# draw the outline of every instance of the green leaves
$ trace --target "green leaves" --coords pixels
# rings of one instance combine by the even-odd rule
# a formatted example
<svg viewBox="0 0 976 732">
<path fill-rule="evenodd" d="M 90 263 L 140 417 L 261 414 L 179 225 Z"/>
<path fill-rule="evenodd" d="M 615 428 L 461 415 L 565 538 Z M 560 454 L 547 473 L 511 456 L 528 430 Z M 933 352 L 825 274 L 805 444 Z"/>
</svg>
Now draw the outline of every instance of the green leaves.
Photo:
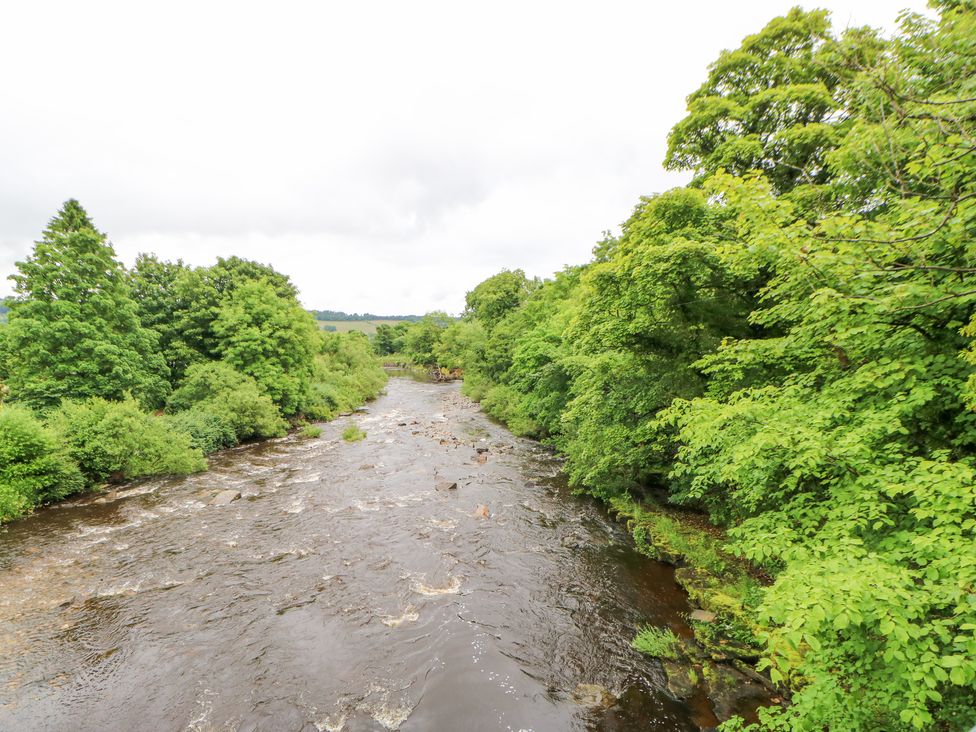
<svg viewBox="0 0 976 732">
<path fill-rule="evenodd" d="M 10 302 L 9 325 L 5 328 L 0 361 L 5 364 L 3 377 L 11 392 L 11 399 L 39 408 L 51 408 L 63 398 L 101 397 L 118 400 L 130 393 L 148 407 L 158 406 L 168 393 L 167 368 L 157 349 L 156 334 L 140 325 L 133 299 L 122 268 L 105 236 L 96 230 L 78 202 L 70 199 L 49 225 L 29 258 L 17 264 L 18 273 L 12 276 L 17 294 Z"/>
</svg>

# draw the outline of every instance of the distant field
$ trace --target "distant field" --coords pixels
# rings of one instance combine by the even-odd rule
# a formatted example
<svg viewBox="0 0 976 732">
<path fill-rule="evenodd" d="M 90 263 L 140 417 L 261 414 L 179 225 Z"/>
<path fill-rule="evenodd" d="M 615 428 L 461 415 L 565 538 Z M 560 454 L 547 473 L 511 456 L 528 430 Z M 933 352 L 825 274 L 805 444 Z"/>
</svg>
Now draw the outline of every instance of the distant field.
<svg viewBox="0 0 976 732">
<path fill-rule="evenodd" d="M 375 334 L 377 325 L 382 324 L 394 325 L 403 321 L 390 319 L 380 319 L 376 320 L 348 321 L 328 321 L 320 320 L 316 321 L 320 329 L 324 329 L 325 326 L 334 326 L 337 332 L 359 331 L 371 335 Z"/>
</svg>

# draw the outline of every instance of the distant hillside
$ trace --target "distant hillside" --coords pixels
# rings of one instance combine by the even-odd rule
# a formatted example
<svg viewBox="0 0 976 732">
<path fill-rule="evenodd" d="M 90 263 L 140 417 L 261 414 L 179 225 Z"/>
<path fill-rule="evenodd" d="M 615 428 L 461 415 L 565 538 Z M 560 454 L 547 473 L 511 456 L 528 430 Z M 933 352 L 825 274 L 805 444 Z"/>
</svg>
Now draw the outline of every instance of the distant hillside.
<svg viewBox="0 0 976 732">
<path fill-rule="evenodd" d="M 368 313 L 361 314 L 355 313 L 351 314 L 340 311 L 322 310 L 308 310 L 317 321 L 406 321 L 415 322 L 421 320 L 422 316 L 418 315 L 379 315 Z"/>
</svg>

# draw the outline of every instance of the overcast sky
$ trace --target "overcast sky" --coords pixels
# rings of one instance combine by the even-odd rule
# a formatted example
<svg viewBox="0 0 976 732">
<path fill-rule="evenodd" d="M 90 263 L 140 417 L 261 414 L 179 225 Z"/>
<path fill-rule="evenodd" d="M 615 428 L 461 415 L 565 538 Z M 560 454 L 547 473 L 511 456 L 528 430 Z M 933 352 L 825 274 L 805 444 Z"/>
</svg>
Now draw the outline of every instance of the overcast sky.
<svg viewBox="0 0 976 732">
<path fill-rule="evenodd" d="M 704 80 L 708 63 L 796 3 L 785 1 L 596 2 L 403 2 L 51 2 L 6 2 L 0 21 L 0 274 L 8 276 L 65 198 L 78 197 L 128 266 L 142 250 L 201 266 L 233 254 L 271 264 L 294 279 L 307 307 L 381 313 L 459 312 L 466 290 L 505 266 L 545 277 L 564 265 L 585 262 L 604 229 L 617 230 L 640 196 L 685 183 L 687 176 L 663 170 L 667 131 L 684 114 L 684 99 Z M 803 6 L 830 8 L 837 27 L 865 24 L 892 30 L 898 8 L 924 9 L 920 0 L 832 0 Z M 0 296 L 12 292 L 4 278 Z"/>
</svg>

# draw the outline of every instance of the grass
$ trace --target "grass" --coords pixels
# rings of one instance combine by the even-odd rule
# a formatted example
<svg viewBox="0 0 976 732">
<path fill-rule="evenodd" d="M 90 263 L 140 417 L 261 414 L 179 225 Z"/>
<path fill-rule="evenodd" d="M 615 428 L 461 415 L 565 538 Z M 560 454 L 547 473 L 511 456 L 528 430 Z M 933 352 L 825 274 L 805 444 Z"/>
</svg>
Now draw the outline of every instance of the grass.
<svg viewBox="0 0 976 732">
<path fill-rule="evenodd" d="M 659 628 L 651 626 L 642 627 L 632 642 L 632 647 L 644 654 L 657 658 L 675 660 L 679 659 L 679 640 L 669 628 Z"/>
<path fill-rule="evenodd" d="M 325 329 L 325 326 L 330 326 L 329 330 L 335 329 L 336 332 L 345 333 L 343 332 L 358 331 L 370 335 L 376 334 L 377 325 L 384 324 L 394 325 L 403 321 L 387 319 L 379 319 L 375 320 L 351 321 L 316 321 L 319 329 Z"/>
<path fill-rule="evenodd" d="M 305 424 L 300 430 L 300 435 L 309 438 L 316 438 L 320 436 L 322 432 L 322 428 L 317 425 L 311 424 Z"/>
<path fill-rule="evenodd" d="M 348 442 L 354 442 L 366 439 L 367 433 L 359 429 L 358 425 L 352 424 L 345 428 L 342 434 L 343 439 Z"/>
</svg>

